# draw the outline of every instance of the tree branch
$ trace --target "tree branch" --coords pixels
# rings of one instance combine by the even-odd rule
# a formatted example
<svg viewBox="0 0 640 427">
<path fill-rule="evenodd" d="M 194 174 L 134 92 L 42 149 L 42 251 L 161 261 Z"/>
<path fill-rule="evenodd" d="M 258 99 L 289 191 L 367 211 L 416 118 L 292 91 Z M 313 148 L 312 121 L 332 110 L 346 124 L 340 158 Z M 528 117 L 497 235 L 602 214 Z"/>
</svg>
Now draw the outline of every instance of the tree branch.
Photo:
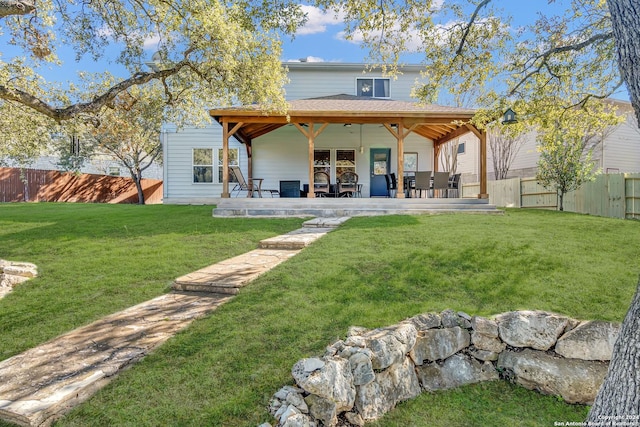
<svg viewBox="0 0 640 427">
<path fill-rule="evenodd" d="M 521 86 L 532 76 L 539 73 L 542 68 L 546 67 L 549 72 L 554 75 L 548 67 L 548 62 L 549 58 L 556 54 L 574 51 L 579 51 L 598 42 L 602 42 L 613 38 L 613 32 L 606 32 L 608 33 L 597 34 L 579 43 L 559 47 L 555 47 L 544 52 L 532 58 L 526 62 L 531 62 L 532 65 L 540 60 L 543 61 L 534 70 L 527 73 L 509 92 L 508 96 L 512 96 L 518 89 Z"/>
<path fill-rule="evenodd" d="M 493 0 L 483 0 L 476 8 L 473 13 L 469 20 L 468 24 L 465 29 L 461 39 L 458 47 L 455 52 L 456 56 L 461 55 L 468 36 L 472 26 L 474 23 L 481 9 L 491 2 Z"/>
<path fill-rule="evenodd" d="M 33 0 L 0 0 L 0 19 L 8 16 L 17 15 L 26 15 L 32 13 L 36 10 L 35 3 Z"/>
<path fill-rule="evenodd" d="M 176 74 L 189 65 L 189 61 L 185 59 L 174 66 L 170 68 L 153 72 L 145 72 L 137 73 L 113 86 L 101 95 L 88 102 L 77 103 L 64 108 L 58 108 L 20 89 L 12 88 L 0 85 L 0 99 L 17 102 L 59 122 L 65 121 L 83 114 L 95 114 L 102 108 L 110 103 L 121 93 L 133 86 L 142 85 L 156 79 L 163 79 Z"/>
</svg>

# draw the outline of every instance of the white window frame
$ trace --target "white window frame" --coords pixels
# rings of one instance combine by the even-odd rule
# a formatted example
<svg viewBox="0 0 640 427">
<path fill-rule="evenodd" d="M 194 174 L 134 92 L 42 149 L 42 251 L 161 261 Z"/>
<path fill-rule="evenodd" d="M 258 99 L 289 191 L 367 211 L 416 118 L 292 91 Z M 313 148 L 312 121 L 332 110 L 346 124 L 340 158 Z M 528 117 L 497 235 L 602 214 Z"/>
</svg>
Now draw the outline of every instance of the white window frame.
<svg viewBox="0 0 640 427">
<path fill-rule="evenodd" d="M 356 96 L 365 96 L 373 98 L 378 98 L 387 99 L 391 97 L 391 93 L 390 88 L 391 79 L 382 77 L 357 77 L 355 83 L 355 92 Z M 359 93 L 359 82 L 365 80 L 372 80 L 372 86 L 371 88 L 372 92 L 371 96 L 365 95 Z M 387 87 L 388 95 L 386 96 L 377 96 L 376 89 L 376 81 L 387 81 Z"/>
<path fill-rule="evenodd" d="M 200 185 L 201 184 L 210 184 L 214 183 L 213 175 L 214 167 L 214 147 L 192 147 L 192 154 L 191 158 L 192 162 L 191 172 L 192 178 L 192 184 Z M 211 150 L 211 160 L 209 164 L 195 164 L 195 150 Z M 211 181 L 196 181 L 195 178 L 196 174 L 195 173 L 195 167 L 204 168 L 208 167 L 211 168 Z"/>
<path fill-rule="evenodd" d="M 459 142 L 457 148 L 457 153 L 458 155 L 463 154 L 465 154 L 466 150 L 466 142 Z M 461 148 L 462 146 L 462 150 Z"/>
<path fill-rule="evenodd" d="M 338 162 L 337 158 L 338 151 L 353 151 L 354 165 L 352 166 L 340 166 L 343 168 L 349 169 L 356 173 L 357 169 L 357 150 L 354 148 L 314 148 L 314 171 L 326 171 L 328 168 L 328 173 L 330 177 L 330 181 L 333 183 L 337 183 L 338 173 L 337 171 L 338 167 Z M 315 160 L 315 151 L 329 151 L 329 164 L 317 164 Z"/>
</svg>

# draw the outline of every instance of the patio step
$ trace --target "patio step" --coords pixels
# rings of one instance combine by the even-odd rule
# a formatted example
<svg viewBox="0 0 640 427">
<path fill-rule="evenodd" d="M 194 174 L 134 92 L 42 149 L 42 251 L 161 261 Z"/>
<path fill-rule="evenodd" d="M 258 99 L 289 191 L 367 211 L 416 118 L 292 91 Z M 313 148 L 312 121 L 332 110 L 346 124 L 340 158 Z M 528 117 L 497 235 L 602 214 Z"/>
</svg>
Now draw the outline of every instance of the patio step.
<svg viewBox="0 0 640 427">
<path fill-rule="evenodd" d="M 503 213 L 485 199 L 430 199 L 344 198 L 337 199 L 323 198 L 308 199 L 304 198 L 296 198 L 252 199 L 244 198 L 242 199 L 222 199 L 213 211 L 213 217 L 284 217 L 288 216 L 301 217 L 311 216 L 325 218 L 337 218 L 344 217 L 401 214 L 408 214 L 413 215 L 463 212 L 468 213 L 499 214 Z"/>
</svg>

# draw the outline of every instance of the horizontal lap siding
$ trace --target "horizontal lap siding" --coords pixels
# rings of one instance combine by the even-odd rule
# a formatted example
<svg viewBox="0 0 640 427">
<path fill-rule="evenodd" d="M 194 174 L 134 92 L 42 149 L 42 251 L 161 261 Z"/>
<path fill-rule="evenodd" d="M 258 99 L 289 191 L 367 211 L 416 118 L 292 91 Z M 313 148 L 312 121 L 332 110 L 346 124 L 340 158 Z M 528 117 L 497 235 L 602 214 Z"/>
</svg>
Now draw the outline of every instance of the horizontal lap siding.
<svg viewBox="0 0 640 427">
<path fill-rule="evenodd" d="M 606 138 L 604 146 L 604 153 L 602 153 L 602 146 L 596 148 L 597 151 L 596 156 L 600 161 L 603 172 L 610 172 L 631 173 L 640 172 L 640 131 L 636 127 L 635 121 L 628 121 L 619 126 Z"/>
<path fill-rule="evenodd" d="M 340 94 L 356 95 L 356 78 L 385 78 L 380 72 L 368 73 L 362 73 L 355 70 L 331 70 L 330 72 L 321 70 L 304 70 L 296 69 L 289 72 L 291 82 L 285 86 L 287 100 L 303 99 Z M 407 101 L 417 101 L 411 97 L 411 91 L 416 81 L 420 76 L 418 72 L 406 72 L 395 79 L 390 78 L 390 98 L 394 100 Z"/>
<path fill-rule="evenodd" d="M 219 125 L 215 124 L 204 128 L 188 128 L 174 133 L 170 133 L 166 136 L 165 159 L 167 163 L 165 182 L 165 199 L 172 201 L 185 201 L 211 197 L 220 197 L 222 189 L 222 184 L 217 182 L 217 150 L 222 147 L 222 129 Z M 214 152 L 214 183 L 193 183 L 192 152 L 193 148 L 212 148 Z M 234 139 L 230 138 L 230 148 L 239 148 L 240 165 L 245 175 L 247 168 L 247 156 L 245 147 Z"/>
</svg>

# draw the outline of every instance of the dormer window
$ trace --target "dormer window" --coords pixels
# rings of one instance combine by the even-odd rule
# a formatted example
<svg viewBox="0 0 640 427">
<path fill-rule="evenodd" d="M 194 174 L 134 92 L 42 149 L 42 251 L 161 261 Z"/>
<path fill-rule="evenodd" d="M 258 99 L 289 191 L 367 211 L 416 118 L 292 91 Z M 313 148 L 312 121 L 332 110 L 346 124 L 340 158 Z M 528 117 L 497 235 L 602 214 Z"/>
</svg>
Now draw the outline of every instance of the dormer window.
<svg viewBox="0 0 640 427">
<path fill-rule="evenodd" d="M 389 86 L 389 82 L 390 82 L 388 78 L 356 78 L 356 96 L 379 98 L 390 98 Z"/>
</svg>

